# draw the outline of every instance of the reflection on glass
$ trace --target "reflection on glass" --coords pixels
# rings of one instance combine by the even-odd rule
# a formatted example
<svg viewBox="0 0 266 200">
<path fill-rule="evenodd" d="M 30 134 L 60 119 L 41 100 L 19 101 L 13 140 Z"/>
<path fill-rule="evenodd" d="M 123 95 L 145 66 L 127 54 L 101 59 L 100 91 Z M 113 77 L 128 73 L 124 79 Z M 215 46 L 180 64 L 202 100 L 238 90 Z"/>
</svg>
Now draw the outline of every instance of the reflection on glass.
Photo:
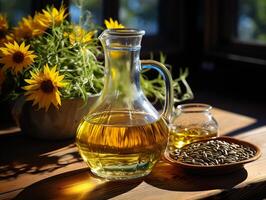
<svg viewBox="0 0 266 200">
<path fill-rule="evenodd" d="M 158 33 L 158 4 L 159 0 L 120 0 L 119 15 L 120 22 L 127 27 L 130 27 L 144 29 L 148 35 L 154 35 Z"/>
<path fill-rule="evenodd" d="M 101 24 L 102 24 L 103 19 L 102 18 L 102 0 L 70 0 L 69 9 L 71 22 L 78 24 L 86 24 L 86 22 L 88 19 L 88 17 L 92 17 L 94 23 Z"/>
<path fill-rule="evenodd" d="M 14 26 L 17 25 L 18 21 L 20 21 L 22 17 L 24 17 L 31 14 L 31 0 L 22 0 L 24 1 L 18 0 L 0 0 L 0 12 L 6 15 L 8 19 L 10 25 Z"/>
<path fill-rule="evenodd" d="M 242 41 L 247 42 L 253 42 L 266 43 L 266 1 L 264 0 L 238 0 L 238 23 L 236 29 L 237 27 L 237 38 Z"/>
</svg>

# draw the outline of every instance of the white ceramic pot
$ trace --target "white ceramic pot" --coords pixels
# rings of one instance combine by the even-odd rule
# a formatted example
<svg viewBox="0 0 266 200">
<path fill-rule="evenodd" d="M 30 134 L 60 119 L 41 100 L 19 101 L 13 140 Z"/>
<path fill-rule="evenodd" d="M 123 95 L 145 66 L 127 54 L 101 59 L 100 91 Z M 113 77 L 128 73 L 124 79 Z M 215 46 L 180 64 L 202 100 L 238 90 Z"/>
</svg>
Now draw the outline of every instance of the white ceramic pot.
<svg viewBox="0 0 266 200">
<path fill-rule="evenodd" d="M 89 109 L 98 97 L 94 96 L 89 98 L 86 105 L 82 99 L 68 99 L 62 100 L 62 105 L 57 109 L 51 105 L 46 113 L 44 109 L 38 110 L 32 106 L 32 102 L 27 102 L 23 99 L 19 99 L 15 105 L 13 111 L 13 115 L 22 132 L 33 137 L 44 139 L 50 139 L 52 140 L 74 138 L 76 134 L 76 130 L 83 116 L 88 113 Z"/>
</svg>

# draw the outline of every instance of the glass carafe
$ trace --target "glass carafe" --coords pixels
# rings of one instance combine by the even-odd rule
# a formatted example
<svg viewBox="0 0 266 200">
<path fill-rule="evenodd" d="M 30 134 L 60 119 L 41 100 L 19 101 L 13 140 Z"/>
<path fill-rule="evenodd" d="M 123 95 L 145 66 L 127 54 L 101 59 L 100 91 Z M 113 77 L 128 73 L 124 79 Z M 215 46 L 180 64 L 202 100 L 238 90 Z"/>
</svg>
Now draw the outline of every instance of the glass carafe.
<svg viewBox="0 0 266 200">
<path fill-rule="evenodd" d="M 77 132 L 76 143 L 83 159 L 89 166 L 92 172 L 97 175 L 109 179 L 129 179 L 144 176 L 150 173 L 154 165 L 160 158 L 166 147 L 168 138 L 169 131 L 166 121 L 171 112 L 172 104 L 172 79 L 170 73 L 161 63 L 150 60 L 141 61 L 139 57 L 141 45 L 141 39 L 145 32 L 141 30 L 133 29 L 107 29 L 99 37 L 104 49 L 105 57 L 105 80 L 103 89 L 101 95 L 80 124 Z M 145 68 L 152 68 L 157 70 L 163 75 L 166 85 L 166 98 L 163 113 L 160 115 L 147 99 L 141 89 L 140 82 L 140 71 Z"/>
</svg>

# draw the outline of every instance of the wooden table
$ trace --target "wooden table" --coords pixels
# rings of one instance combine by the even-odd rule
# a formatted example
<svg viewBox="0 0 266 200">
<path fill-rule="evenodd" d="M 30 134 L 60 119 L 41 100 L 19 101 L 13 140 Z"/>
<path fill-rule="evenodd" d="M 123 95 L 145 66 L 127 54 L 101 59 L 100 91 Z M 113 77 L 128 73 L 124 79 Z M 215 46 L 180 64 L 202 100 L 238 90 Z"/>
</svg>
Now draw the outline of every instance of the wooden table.
<svg viewBox="0 0 266 200">
<path fill-rule="evenodd" d="M 228 135 L 239 138 L 253 143 L 259 146 L 262 151 L 261 159 L 245 165 L 245 169 L 230 174 L 211 176 L 204 176 L 189 174 L 176 167 L 161 161 L 156 166 L 151 174 L 143 179 L 139 179 L 128 181 L 117 181 L 113 182 L 104 180 L 93 176 L 82 161 L 73 142 L 74 141 L 41 141 L 28 138 L 21 134 L 18 129 L 4 130 L 0 131 L 0 199 L 30 199 L 55 199 L 74 200 L 107 199 L 111 198 L 119 200 L 132 199 L 158 200 L 165 199 L 200 199 L 204 198 L 213 199 L 224 199 L 229 196 L 232 199 L 252 199 L 266 197 L 266 125 L 262 125 L 256 126 L 257 122 L 256 119 L 222 110 L 214 109 L 214 115 L 220 125 L 220 131 L 221 135 Z"/>
</svg>

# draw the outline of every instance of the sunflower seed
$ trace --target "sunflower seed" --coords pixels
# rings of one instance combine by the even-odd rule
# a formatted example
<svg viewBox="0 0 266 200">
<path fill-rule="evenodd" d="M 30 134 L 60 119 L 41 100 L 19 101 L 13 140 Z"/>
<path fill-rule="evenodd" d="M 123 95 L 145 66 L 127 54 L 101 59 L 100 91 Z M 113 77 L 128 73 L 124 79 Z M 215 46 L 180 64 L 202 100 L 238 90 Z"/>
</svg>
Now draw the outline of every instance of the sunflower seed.
<svg viewBox="0 0 266 200">
<path fill-rule="evenodd" d="M 185 146 L 181 150 L 177 151 L 173 151 L 170 155 L 172 158 L 178 160 L 182 162 L 187 163 L 198 165 L 206 165 L 204 166 L 213 165 L 228 164 L 237 162 L 248 159 L 256 155 L 256 150 L 252 148 L 246 146 L 219 140 L 209 140 L 207 141 L 201 141 Z"/>
</svg>

